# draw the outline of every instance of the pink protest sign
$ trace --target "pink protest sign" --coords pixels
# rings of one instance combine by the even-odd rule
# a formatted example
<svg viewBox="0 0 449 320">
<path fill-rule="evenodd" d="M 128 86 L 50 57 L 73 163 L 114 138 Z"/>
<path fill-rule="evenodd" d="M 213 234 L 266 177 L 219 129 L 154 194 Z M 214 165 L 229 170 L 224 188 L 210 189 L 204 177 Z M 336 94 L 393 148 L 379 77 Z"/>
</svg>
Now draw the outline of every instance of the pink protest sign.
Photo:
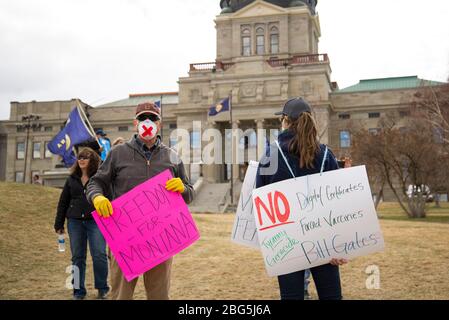
<svg viewBox="0 0 449 320">
<path fill-rule="evenodd" d="M 135 278 L 172 257 L 191 245 L 199 239 L 199 232 L 185 202 L 180 194 L 165 190 L 166 181 L 172 178 L 171 171 L 167 170 L 135 188 L 112 202 L 114 214 L 109 218 L 100 217 L 96 211 L 92 214 L 111 250 L 126 279 L 130 281 Z"/>
</svg>

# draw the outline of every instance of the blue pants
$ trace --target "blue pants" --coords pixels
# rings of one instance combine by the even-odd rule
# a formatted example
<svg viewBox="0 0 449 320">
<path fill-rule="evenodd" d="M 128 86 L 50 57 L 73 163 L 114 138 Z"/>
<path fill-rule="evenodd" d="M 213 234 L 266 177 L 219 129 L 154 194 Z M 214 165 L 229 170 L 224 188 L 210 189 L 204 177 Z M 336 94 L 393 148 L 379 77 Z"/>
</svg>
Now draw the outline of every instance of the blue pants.
<svg viewBox="0 0 449 320">
<path fill-rule="evenodd" d="M 74 296 L 82 297 L 86 296 L 87 292 L 85 286 L 86 259 L 87 253 L 87 242 L 89 242 L 89 247 L 93 262 L 95 288 L 99 290 L 99 292 L 105 293 L 109 291 L 109 288 L 107 283 L 108 271 L 108 262 L 106 252 L 106 243 L 95 221 L 93 220 L 86 220 L 68 219 L 68 230 L 72 255 L 72 264 L 78 268 L 79 272 L 79 289 L 74 284 Z"/>
<path fill-rule="evenodd" d="M 308 269 L 303 272 L 305 272 L 304 281 L 304 291 L 308 291 L 308 288 L 310 283 L 311 271 Z"/>
<path fill-rule="evenodd" d="M 320 266 L 310 269 L 318 294 L 320 300 L 341 300 L 342 296 L 340 278 L 338 266 L 328 264 L 326 265 Z M 305 276 L 305 270 L 277 277 L 278 279 L 280 290 L 281 300 L 304 300 Z"/>
</svg>

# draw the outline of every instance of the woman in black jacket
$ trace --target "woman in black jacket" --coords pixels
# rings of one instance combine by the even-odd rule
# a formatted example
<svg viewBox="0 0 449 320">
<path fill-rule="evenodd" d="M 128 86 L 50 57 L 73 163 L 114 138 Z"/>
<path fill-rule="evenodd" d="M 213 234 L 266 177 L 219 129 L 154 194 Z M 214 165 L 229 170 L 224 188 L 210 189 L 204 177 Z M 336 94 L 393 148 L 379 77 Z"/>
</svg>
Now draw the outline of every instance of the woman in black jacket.
<svg viewBox="0 0 449 320">
<path fill-rule="evenodd" d="M 59 201 L 55 223 L 55 231 L 59 234 L 63 234 L 65 219 L 68 219 L 67 225 L 70 241 L 74 278 L 75 281 L 74 286 L 73 298 L 77 300 L 84 299 L 87 293 L 84 283 L 85 278 L 87 247 L 88 241 L 93 263 L 95 283 L 95 287 L 98 291 L 98 299 L 105 299 L 109 291 L 109 287 L 107 283 L 108 269 L 106 250 L 106 243 L 97 225 L 91 214 L 95 209 L 87 200 L 85 194 L 85 189 L 90 179 L 97 171 L 101 160 L 98 154 L 90 148 L 85 148 L 80 151 L 78 155 L 77 161 L 71 169 L 71 173 L 66 182 Z"/>
<path fill-rule="evenodd" d="M 258 188 L 285 180 L 292 179 L 292 176 L 299 177 L 315 174 L 321 171 L 329 171 L 338 169 L 337 161 L 332 152 L 319 142 L 317 129 L 311 108 L 307 102 L 301 98 L 297 98 L 288 101 L 285 105 L 283 111 L 276 114 L 282 116 L 281 120 L 283 132 L 278 136 L 278 143 L 270 146 L 265 157 L 261 160 L 256 177 L 256 187 Z M 338 300 L 342 299 L 339 270 L 339 266 L 348 263 L 343 259 L 332 259 L 328 264 L 310 269 L 320 298 L 326 300 Z M 304 300 L 304 278 L 305 270 L 278 277 L 281 300 Z"/>
</svg>

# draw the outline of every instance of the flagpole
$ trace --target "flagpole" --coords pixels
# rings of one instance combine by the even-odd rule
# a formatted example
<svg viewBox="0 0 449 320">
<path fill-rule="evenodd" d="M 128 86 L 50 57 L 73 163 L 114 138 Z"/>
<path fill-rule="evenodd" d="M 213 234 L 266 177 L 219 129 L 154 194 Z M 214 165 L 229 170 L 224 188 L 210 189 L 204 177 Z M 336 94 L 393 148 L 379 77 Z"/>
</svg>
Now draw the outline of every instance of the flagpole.
<svg viewBox="0 0 449 320">
<path fill-rule="evenodd" d="M 232 91 L 230 91 L 229 98 L 230 113 L 231 131 L 231 205 L 235 204 L 234 203 L 234 175 L 233 171 L 234 161 L 234 140 L 233 123 L 233 119 L 232 108 L 233 110 L 232 101 Z"/>
<path fill-rule="evenodd" d="M 163 140 L 163 111 L 162 107 L 163 101 L 163 96 L 161 93 L 160 102 L 160 106 L 161 122 L 162 122 L 161 127 L 161 134 Z"/>
</svg>

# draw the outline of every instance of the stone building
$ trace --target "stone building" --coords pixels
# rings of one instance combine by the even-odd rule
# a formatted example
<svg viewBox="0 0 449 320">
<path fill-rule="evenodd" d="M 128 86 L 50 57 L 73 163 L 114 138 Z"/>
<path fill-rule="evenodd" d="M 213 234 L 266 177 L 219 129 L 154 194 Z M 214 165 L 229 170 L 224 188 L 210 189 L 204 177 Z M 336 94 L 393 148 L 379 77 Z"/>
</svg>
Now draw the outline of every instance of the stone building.
<svg viewBox="0 0 449 320">
<path fill-rule="evenodd" d="M 201 150 L 201 134 L 204 129 L 213 128 L 226 135 L 225 129 L 238 128 L 244 131 L 254 129 L 279 129 L 281 123 L 274 115 L 288 98 L 302 96 L 313 105 L 320 132 L 321 142 L 329 144 L 338 156 L 348 155 L 351 142 L 349 122 L 357 121 L 373 132 L 378 129 L 378 121 L 382 114 L 389 112 L 397 113 L 400 118 L 408 115 L 401 110 L 413 101 L 413 93 L 424 83 L 428 85 L 439 85 L 435 82 L 422 80 L 415 76 L 380 79 L 368 79 L 348 88 L 341 89 L 331 79 L 331 65 L 329 56 L 319 51 L 319 41 L 321 33 L 319 16 L 316 11 L 317 1 L 261 0 L 223 0 L 219 2 L 222 10 L 215 20 L 217 36 L 217 55 L 214 62 L 191 64 L 188 76 L 179 78 L 179 93 L 132 94 L 126 99 L 95 107 L 83 104 L 93 126 L 107 132 L 112 140 L 119 136 L 129 138 L 133 132 L 132 122 L 134 106 L 145 101 L 162 101 L 164 126 L 163 130 L 164 142 L 172 147 L 178 140 L 170 134 L 177 128 L 190 130 L 193 147 Z M 19 182 L 24 174 L 26 182 L 30 181 L 33 172 L 41 172 L 49 185 L 60 185 L 63 180 L 62 169 L 57 169 L 58 159 L 46 153 L 45 145 L 58 131 L 75 102 L 70 101 L 11 103 L 11 119 L 0 123 L 0 179 Z M 191 157 L 192 163 L 186 166 L 193 182 L 200 180 L 205 191 L 204 199 L 199 199 L 205 203 L 223 203 L 227 200 L 217 198 L 217 194 L 229 194 L 229 180 L 232 175 L 236 180 L 243 175 L 245 166 L 224 164 L 206 165 Z M 28 148 L 28 170 L 24 173 L 24 148 L 25 133 L 17 127 L 23 115 L 33 113 L 40 115 L 40 127 L 33 130 Z M 232 96 L 232 125 L 229 111 L 210 118 L 208 112 L 210 107 L 228 96 Z M 244 152 L 264 143 L 253 131 L 244 140 Z M 223 143 L 223 153 L 230 147 Z M 195 128 L 195 123 L 200 125 L 201 129 Z"/>
</svg>

